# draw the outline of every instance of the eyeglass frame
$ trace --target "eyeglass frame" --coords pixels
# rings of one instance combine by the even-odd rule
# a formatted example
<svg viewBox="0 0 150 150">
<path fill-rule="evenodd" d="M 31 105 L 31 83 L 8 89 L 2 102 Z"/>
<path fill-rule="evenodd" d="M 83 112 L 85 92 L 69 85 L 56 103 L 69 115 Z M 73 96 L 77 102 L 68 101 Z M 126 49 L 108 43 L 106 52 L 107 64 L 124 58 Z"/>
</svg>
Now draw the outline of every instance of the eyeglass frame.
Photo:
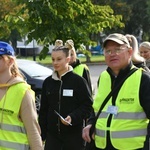
<svg viewBox="0 0 150 150">
<path fill-rule="evenodd" d="M 106 50 L 104 47 L 104 55 L 106 56 L 110 56 L 108 55 L 114 54 L 118 55 L 122 52 L 127 49 L 128 49 L 130 48 L 126 45 L 122 45 L 122 46 L 115 48 L 117 49 L 111 50 Z M 113 52 L 113 53 L 112 54 L 112 52 Z"/>
</svg>

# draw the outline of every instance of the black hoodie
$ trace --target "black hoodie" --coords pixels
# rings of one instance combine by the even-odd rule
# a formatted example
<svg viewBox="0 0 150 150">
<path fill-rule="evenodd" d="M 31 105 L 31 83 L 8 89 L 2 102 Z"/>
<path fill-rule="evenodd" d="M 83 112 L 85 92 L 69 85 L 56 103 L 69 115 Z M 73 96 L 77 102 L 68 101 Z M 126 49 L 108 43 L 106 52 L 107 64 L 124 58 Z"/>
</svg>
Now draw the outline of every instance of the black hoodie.
<svg viewBox="0 0 150 150">
<path fill-rule="evenodd" d="M 44 81 L 42 91 L 41 104 L 41 108 L 39 114 L 39 123 L 41 127 L 42 136 L 42 140 L 44 141 L 47 133 L 52 134 L 65 134 L 78 133 L 78 132 L 82 133 L 83 121 L 83 119 L 89 117 L 92 107 L 92 97 L 89 90 L 87 83 L 85 79 L 74 73 L 71 70 L 61 76 L 61 80 L 57 77 L 57 73 L 55 72 Z M 72 122 L 72 126 L 69 126 L 63 125 L 58 117 L 54 112 L 54 110 L 55 110 L 61 114 L 64 118 L 68 116 L 68 115 L 71 116 Z"/>
</svg>

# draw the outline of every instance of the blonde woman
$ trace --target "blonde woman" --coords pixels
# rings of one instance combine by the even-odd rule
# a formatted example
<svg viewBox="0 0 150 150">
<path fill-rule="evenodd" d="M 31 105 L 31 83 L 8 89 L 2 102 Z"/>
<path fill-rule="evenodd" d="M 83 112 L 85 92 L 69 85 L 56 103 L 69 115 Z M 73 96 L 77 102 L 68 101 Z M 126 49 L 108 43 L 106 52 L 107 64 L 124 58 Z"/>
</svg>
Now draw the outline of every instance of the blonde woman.
<svg viewBox="0 0 150 150">
<path fill-rule="evenodd" d="M 40 128 L 37 121 L 37 115 L 36 111 L 34 93 L 30 88 L 30 87 L 24 80 L 18 69 L 18 67 L 16 63 L 16 60 L 14 50 L 8 43 L 0 41 L 0 149 L 5 149 L 26 150 L 42 150 L 42 141 L 40 135 Z"/>
<path fill-rule="evenodd" d="M 146 41 L 145 41 L 141 43 L 139 47 L 140 55 L 145 58 L 147 66 L 150 68 L 150 42 Z"/>
<path fill-rule="evenodd" d="M 89 86 L 90 91 L 92 92 L 92 88 L 91 81 L 90 72 L 88 66 L 86 64 L 82 64 L 78 58 L 77 57 L 76 52 L 74 47 L 74 43 L 72 39 L 70 39 L 66 41 L 65 46 L 69 48 L 71 56 L 69 64 L 73 67 L 73 72 L 74 72 L 79 75 L 86 79 L 87 82 Z"/>
<path fill-rule="evenodd" d="M 138 42 L 135 36 L 133 35 L 128 34 L 126 35 L 125 35 L 128 40 L 131 47 L 133 51 L 132 57 L 132 61 L 135 66 L 139 68 L 140 67 L 141 67 L 147 71 L 150 72 L 149 68 L 147 67 L 145 58 L 144 58 L 141 56 L 140 55 L 139 51 Z"/>
</svg>

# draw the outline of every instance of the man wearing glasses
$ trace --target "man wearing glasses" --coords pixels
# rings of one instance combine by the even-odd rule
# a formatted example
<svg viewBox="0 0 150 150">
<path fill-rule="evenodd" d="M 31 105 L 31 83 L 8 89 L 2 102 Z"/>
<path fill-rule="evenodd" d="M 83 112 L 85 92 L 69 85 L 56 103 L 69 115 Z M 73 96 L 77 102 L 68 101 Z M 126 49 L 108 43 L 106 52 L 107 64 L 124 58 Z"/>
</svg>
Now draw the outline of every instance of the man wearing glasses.
<svg viewBox="0 0 150 150">
<path fill-rule="evenodd" d="M 95 117 L 108 94 L 124 79 L 125 80 L 121 86 L 115 91 L 104 106 L 97 120 L 95 127 L 95 131 L 92 136 L 95 142 L 96 147 L 95 150 L 149 150 L 150 124 L 149 125 L 150 113 L 150 76 L 147 72 L 140 68 L 137 68 L 134 66 L 131 60 L 132 54 L 132 48 L 129 43 L 126 37 L 121 34 L 115 33 L 109 35 L 104 41 L 103 45 L 105 60 L 108 66 L 106 70 L 101 73 L 99 80 L 99 84 L 97 93 L 94 100 L 93 107 L 94 112 L 91 116 L 87 124 L 88 124 L 83 130 L 82 136 L 85 141 L 90 142 L 91 140 L 89 133 L 91 127 Z M 131 75 L 131 71 L 135 68 L 135 70 Z M 130 76 L 126 76 L 130 73 Z"/>
</svg>

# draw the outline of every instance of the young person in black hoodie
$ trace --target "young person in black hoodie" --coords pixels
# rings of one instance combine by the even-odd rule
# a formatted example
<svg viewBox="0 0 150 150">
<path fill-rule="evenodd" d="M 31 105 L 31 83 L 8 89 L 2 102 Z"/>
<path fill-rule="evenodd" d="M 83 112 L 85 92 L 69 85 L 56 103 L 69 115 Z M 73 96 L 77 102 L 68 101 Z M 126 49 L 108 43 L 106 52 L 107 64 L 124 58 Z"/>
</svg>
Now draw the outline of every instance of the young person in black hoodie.
<svg viewBox="0 0 150 150">
<path fill-rule="evenodd" d="M 81 150 L 83 146 L 82 132 L 83 124 L 83 120 L 89 116 L 91 111 L 92 105 L 92 97 L 89 89 L 86 80 L 73 72 L 73 68 L 69 65 L 70 59 L 70 53 L 69 49 L 64 46 L 56 46 L 52 51 L 51 55 L 52 59 L 52 63 L 54 68 L 54 71 L 52 75 L 45 79 L 43 85 L 41 101 L 41 106 L 39 114 L 39 122 L 41 129 L 42 134 L 41 134 L 43 142 L 45 142 L 45 150 Z M 59 117 L 57 113 L 64 117 L 64 120 Z"/>
</svg>

